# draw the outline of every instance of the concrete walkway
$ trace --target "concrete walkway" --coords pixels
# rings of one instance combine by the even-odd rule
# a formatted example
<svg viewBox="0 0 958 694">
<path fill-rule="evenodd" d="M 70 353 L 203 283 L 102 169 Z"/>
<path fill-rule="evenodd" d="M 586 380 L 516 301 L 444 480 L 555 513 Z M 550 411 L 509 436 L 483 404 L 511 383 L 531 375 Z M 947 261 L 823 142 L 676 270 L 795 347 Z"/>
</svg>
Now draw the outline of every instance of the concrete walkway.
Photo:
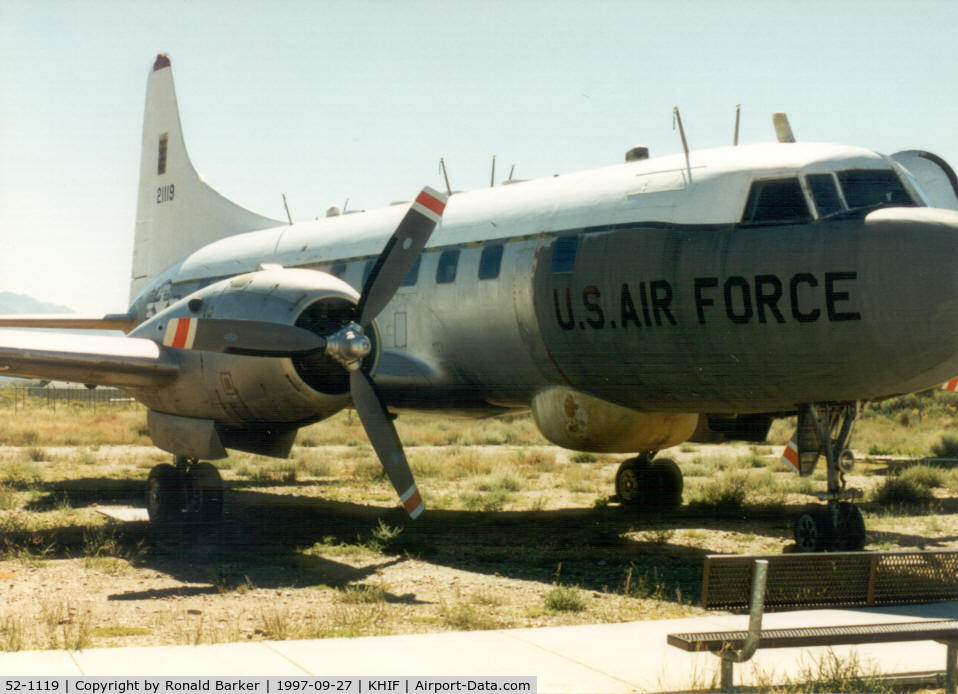
<svg viewBox="0 0 958 694">
<path fill-rule="evenodd" d="M 615 624 L 299 641 L 279 641 L 191 646 L 95 649 L 83 651 L 35 651 L 0 654 L 0 675 L 82 676 L 313 675 L 433 676 L 494 675 L 537 676 L 539 693 L 619 693 L 643 691 L 677 691 L 706 688 L 718 680 L 718 659 L 710 654 L 690 654 L 666 645 L 668 633 L 747 628 L 747 616 L 712 616 Z M 958 617 L 958 602 L 906 607 L 844 610 L 820 610 L 766 614 L 765 628 L 876 623 Z M 894 674 L 942 671 L 945 665 L 945 647 L 932 641 L 834 648 L 833 652 L 845 660 L 856 655 L 867 671 Z M 827 648 L 759 650 L 752 662 L 736 666 L 736 684 L 763 681 L 768 683 L 800 678 L 803 666 L 812 668 Z"/>
</svg>

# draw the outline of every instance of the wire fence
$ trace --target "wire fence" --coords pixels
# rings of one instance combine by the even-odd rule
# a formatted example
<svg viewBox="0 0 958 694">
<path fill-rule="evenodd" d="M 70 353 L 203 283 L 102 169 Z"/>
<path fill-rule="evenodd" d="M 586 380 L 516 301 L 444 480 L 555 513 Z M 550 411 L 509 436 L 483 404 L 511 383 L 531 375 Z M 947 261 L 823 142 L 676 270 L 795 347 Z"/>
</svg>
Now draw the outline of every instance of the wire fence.
<svg viewBox="0 0 958 694">
<path fill-rule="evenodd" d="M 59 406 L 72 408 L 83 407 L 90 408 L 93 412 L 105 408 L 123 408 L 134 409 L 140 406 L 135 400 L 123 391 L 113 388 L 94 388 L 32 387 L 0 387 L 0 409 L 12 410 L 14 414 L 42 408 L 51 409 L 55 412 Z"/>
</svg>

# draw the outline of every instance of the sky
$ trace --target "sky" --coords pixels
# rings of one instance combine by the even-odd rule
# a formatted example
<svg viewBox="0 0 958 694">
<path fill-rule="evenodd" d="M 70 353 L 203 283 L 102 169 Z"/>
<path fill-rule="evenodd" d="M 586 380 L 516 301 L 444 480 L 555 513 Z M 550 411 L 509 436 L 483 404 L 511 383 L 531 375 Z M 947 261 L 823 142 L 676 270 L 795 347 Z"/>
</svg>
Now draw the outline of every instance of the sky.
<svg viewBox="0 0 958 694">
<path fill-rule="evenodd" d="M 497 177 L 536 178 L 620 163 L 629 147 L 645 144 L 654 156 L 682 151 L 671 110 L 678 105 L 692 149 L 731 145 L 736 104 L 742 104 L 741 142 L 774 141 L 771 113 L 787 111 L 797 139 L 864 146 L 888 154 L 904 149 L 927 149 L 958 166 L 958 61 L 954 57 L 958 2 L 716 2 L 527 1 L 357 2 L 216 0 L 144 2 L 121 0 L 4 0 L 0 5 L 0 288 L 88 312 L 113 312 L 127 309 L 145 85 L 157 52 L 168 53 L 172 62 L 185 138 L 192 162 L 206 181 L 232 200 L 269 217 L 284 219 L 283 193 L 295 221 L 312 220 L 334 204 L 367 210 L 410 198 L 423 185 L 444 188 L 437 162 L 443 157 L 456 190 L 488 186 L 492 156 L 497 155 Z"/>
</svg>

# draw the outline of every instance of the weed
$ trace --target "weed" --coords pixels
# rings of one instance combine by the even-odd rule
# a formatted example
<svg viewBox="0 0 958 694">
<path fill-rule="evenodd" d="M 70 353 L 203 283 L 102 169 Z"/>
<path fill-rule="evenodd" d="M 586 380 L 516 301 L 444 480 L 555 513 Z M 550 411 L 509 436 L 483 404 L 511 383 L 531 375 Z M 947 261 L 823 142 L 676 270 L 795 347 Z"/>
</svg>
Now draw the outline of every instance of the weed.
<svg viewBox="0 0 958 694">
<path fill-rule="evenodd" d="M 930 488 L 910 479 L 902 477 L 890 477 L 880 486 L 874 490 L 872 496 L 874 500 L 883 505 L 902 505 L 906 506 L 927 504 L 933 500 L 934 496 Z"/>
<path fill-rule="evenodd" d="M 597 455 L 589 452 L 579 452 L 572 455 L 570 459 L 572 463 L 590 463 L 595 462 L 599 459 Z"/>
<path fill-rule="evenodd" d="M 369 537 L 365 539 L 358 538 L 360 545 L 370 551 L 379 553 L 389 551 L 394 545 L 396 540 L 402 532 L 403 528 L 391 526 L 379 518 L 376 525 L 370 532 Z"/>
<path fill-rule="evenodd" d="M 747 484 L 745 475 L 734 473 L 726 473 L 708 481 L 700 488 L 698 496 L 690 501 L 690 506 L 711 509 L 718 511 L 732 511 L 740 509 L 743 505 L 747 495 Z"/>
<path fill-rule="evenodd" d="M 23 450 L 23 456 L 25 460 L 32 462 L 41 462 L 49 459 L 47 452 L 42 448 L 32 446 Z"/>
<path fill-rule="evenodd" d="M 511 471 L 503 467 L 495 469 L 492 473 L 484 477 L 478 482 L 477 487 L 480 491 L 491 492 L 518 492 L 522 487 L 522 483 Z"/>
<path fill-rule="evenodd" d="M 263 609 L 260 614 L 259 627 L 258 631 L 268 638 L 275 640 L 286 640 L 290 635 L 294 627 L 292 616 L 288 608 L 280 607 L 274 607 L 276 608 Z"/>
<path fill-rule="evenodd" d="M 838 693 L 867 692 L 871 694 L 889 694 L 898 691 L 893 684 L 882 680 L 879 670 L 874 666 L 866 666 L 861 660 L 856 650 L 840 655 L 830 648 L 811 663 L 803 663 L 797 681 L 782 688 L 785 692 L 822 693 Z"/>
<path fill-rule="evenodd" d="M 452 606 L 443 606 L 441 613 L 443 620 L 449 627 L 459 630 L 485 630 L 494 629 L 499 625 L 492 617 L 479 610 L 474 605 L 464 602 L 460 602 Z"/>
<path fill-rule="evenodd" d="M 243 595 L 253 588 L 253 586 L 248 576 L 234 572 L 229 571 L 221 567 L 219 567 L 210 574 L 209 581 L 214 588 L 221 594 L 232 592 L 236 592 Z"/>
<path fill-rule="evenodd" d="M 950 433 L 946 433 L 942 435 L 941 440 L 932 446 L 932 452 L 935 457 L 942 458 L 958 458 L 958 435 Z"/>
<path fill-rule="evenodd" d="M 13 488 L 5 484 L 0 484 L 0 510 L 8 510 L 16 508 L 18 504 L 16 493 Z"/>
<path fill-rule="evenodd" d="M 659 580 L 657 568 L 653 568 L 651 578 L 647 570 L 642 576 L 635 577 L 635 565 L 630 563 L 622 582 L 620 593 L 627 597 L 643 599 L 651 598 L 658 600 L 664 599 L 668 591 L 667 586 Z"/>
<path fill-rule="evenodd" d="M 931 488 L 944 486 L 945 482 L 946 474 L 942 468 L 921 464 L 908 467 L 901 472 L 900 479 L 912 482 L 920 486 Z"/>
<path fill-rule="evenodd" d="M 579 588 L 568 586 L 556 585 L 544 595 L 543 599 L 546 609 L 555 612 L 579 612 L 587 608 Z"/>
<path fill-rule="evenodd" d="M 18 651 L 23 650 L 25 642 L 25 633 L 24 624 L 22 618 L 16 615 L 7 614 L 0 618 L 0 651 Z"/>
</svg>

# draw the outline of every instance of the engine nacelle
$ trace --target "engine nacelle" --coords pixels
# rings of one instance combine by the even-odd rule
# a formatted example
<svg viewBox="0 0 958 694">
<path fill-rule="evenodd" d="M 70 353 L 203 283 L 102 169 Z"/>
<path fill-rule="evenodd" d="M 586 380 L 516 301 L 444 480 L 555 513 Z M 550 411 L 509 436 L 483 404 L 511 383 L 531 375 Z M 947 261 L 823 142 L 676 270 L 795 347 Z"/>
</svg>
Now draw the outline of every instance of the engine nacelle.
<svg viewBox="0 0 958 694">
<path fill-rule="evenodd" d="M 177 351 L 182 375 L 165 388 L 134 390 L 134 395 L 152 410 L 216 422 L 218 426 L 239 427 L 258 426 L 264 423 L 300 425 L 324 419 L 349 405 L 348 374 L 342 365 L 321 354 L 297 358 L 267 357 L 182 349 Z M 311 270 L 276 268 L 240 275 L 214 283 L 180 300 L 138 327 L 131 335 L 162 342 L 170 320 L 178 318 L 250 320 L 297 326 L 323 336 L 330 335 L 351 319 L 360 296 L 349 284 L 327 273 Z M 372 345 L 372 351 L 362 367 L 374 372 L 379 358 L 379 342 L 377 330 L 374 324 L 366 333 Z"/>
<path fill-rule="evenodd" d="M 551 387 L 538 392 L 532 400 L 532 410 L 535 421 L 542 435 L 556 445 L 575 450 L 609 453 L 632 453 L 659 450 L 676 445 L 688 439 L 696 428 L 698 414 L 650 413 L 640 412 L 605 401 L 566 387 Z"/>
</svg>

